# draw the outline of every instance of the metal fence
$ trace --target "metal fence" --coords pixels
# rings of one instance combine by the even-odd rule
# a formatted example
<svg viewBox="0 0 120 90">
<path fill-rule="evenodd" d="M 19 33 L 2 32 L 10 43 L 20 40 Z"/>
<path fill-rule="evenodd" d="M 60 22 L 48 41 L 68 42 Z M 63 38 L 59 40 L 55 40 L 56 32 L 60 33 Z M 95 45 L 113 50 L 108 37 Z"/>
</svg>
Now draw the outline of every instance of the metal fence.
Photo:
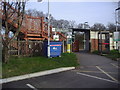
<svg viewBox="0 0 120 90">
<path fill-rule="evenodd" d="M 9 45 L 9 54 L 12 56 L 43 56 L 43 41 L 14 41 L 16 40 L 12 41 Z M 67 45 L 65 41 L 63 41 L 62 50 L 62 52 L 67 52 Z"/>
<path fill-rule="evenodd" d="M 19 56 L 38 56 L 42 55 L 42 53 L 43 41 L 12 41 L 9 46 L 9 53 L 10 55 Z"/>
</svg>

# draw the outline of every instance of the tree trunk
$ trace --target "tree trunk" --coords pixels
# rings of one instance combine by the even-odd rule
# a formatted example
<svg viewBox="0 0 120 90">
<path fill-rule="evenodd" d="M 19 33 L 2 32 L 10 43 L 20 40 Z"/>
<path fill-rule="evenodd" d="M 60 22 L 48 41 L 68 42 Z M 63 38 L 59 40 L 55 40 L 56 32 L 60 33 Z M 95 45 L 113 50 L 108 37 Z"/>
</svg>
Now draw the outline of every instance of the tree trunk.
<svg viewBox="0 0 120 90">
<path fill-rule="evenodd" d="M 2 60 L 5 64 L 6 63 L 9 61 L 9 54 L 8 49 L 9 51 L 8 46 L 4 45 L 3 47 L 2 56 Z"/>
</svg>

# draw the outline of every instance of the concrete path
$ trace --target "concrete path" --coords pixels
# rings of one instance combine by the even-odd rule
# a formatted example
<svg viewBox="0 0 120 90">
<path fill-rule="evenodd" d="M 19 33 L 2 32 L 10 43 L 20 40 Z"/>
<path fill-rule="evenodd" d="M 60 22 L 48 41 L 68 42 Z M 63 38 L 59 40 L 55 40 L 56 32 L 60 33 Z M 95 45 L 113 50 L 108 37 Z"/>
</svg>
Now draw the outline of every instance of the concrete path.
<svg viewBox="0 0 120 90">
<path fill-rule="evenodd" d="M 116 61 L 114 61 L 105 57 L 91 54 L 87 53 L 76 53 L 78 60 L 80 64 L 80 67 L 76 69 L 68 71 L 55 74 L 48 75 L 39 77 L 36 77 L 28 79 L 12 82 L 3 84 L 3 88 L 7 88 L 7 89 L 8 90 L 8 88 L 30 88 L 33 90 L 40 90 L 40 88 L 116 88 L 116 90 L 118 89 L 120 84 L 119 85 L 118 78 L 118 70 L 120 70 L 120 67 L 118 67 L 118 62 Z"/>
</svg>

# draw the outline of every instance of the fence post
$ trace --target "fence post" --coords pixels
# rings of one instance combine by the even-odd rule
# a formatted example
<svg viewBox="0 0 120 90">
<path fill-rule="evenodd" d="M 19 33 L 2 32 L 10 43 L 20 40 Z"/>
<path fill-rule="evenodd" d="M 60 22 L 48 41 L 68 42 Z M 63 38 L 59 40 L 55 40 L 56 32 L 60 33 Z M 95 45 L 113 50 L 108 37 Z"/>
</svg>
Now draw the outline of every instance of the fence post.
<svg viewBox="0 0 120 90">
<path fill-rule="evenodd" d="M 64 48 L 65 50 L 64 40 L 63 41 L 63 54 L 65 51 Z"/>
<path fill-rule="evenodd" d="M 20 49 L 19 48 L 20 44 L 19 43 L 19 38 L 17 42 L 18 42 L 18 57 L 20 54 Z"/>
<path fill-rule="evenodd" d="M 28 40 L 26 38 L 25 44 L 26 50 L 25 48 L 26 54 L 27 57 L 28 53 Z"/>
</svg>

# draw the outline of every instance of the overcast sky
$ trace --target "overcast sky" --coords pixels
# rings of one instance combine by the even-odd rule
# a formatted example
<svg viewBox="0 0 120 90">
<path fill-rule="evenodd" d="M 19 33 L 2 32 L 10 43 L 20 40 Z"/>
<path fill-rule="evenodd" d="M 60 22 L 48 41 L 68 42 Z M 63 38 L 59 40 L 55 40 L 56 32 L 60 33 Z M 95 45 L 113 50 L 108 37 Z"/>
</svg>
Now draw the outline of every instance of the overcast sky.
<svg viewBox="0 0 120 90">
<path fill-rule="evenodd" d="M 109 23 L 115 23 L 115 9 L 118 7 L 117 2 L 50 2 L 50 12 L 55 19 L 59 19 L 72 20 L 76 21 L 77 25 L 79 23 L 89 22 L 87 23 L 91 26 L 95 23 L 102 23 L 106 25 Z M 48 12 L 48 6 L 47 2 L 28 2 L 26 6 L 26 9 L 35 9 L 40 11 L 44 11 L 42 12 L 46 13 Z"/>
</svg>

